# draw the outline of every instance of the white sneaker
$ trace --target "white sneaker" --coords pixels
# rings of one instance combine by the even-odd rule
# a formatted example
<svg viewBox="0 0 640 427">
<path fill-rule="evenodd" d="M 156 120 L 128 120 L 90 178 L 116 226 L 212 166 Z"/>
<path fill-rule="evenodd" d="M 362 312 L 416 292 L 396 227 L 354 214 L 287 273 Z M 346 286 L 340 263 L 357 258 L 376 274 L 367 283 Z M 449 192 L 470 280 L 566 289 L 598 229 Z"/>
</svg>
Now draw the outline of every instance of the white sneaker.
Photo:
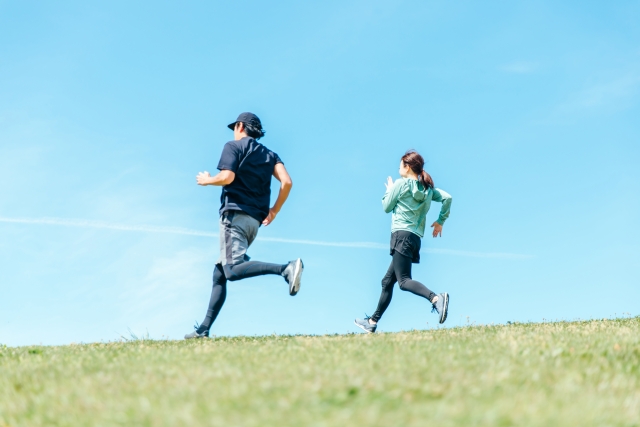
<svg viewBox="0 0 640 427">
<path fill-rule="evenodd" d="M 297 294 L 300 288 L 301 282 L 301 277 L 304 267 L 302 260 L 299 257 L 297 260 L 291 261 L 289 263 L 283 272 L 282 275 L 285 279 L 289 285 L 289 290 L 291 297 Z"/>
</svg>

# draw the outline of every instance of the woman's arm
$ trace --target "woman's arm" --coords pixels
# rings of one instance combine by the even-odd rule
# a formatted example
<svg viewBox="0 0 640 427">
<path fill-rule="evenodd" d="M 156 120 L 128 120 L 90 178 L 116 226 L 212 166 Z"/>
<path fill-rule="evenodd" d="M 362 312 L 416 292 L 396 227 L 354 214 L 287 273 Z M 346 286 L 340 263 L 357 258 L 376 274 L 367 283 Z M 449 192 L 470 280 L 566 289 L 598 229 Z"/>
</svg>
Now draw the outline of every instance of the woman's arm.
<svg viewBox="0 0 640 427">
<path fill-rule="evenodd" d="M 442 203 L 440 214 L 438 220 L 434 222 L 431 226 L 433 230 L 432 234 L 434 238 L 440 236 L 441 238 L 442 228 L 444 223 L 448 217 L 450 212 L 450 208 L 452 199 L 451 195 L 440 189 L 434 188 L 432 194 L 432 200 Z"/>
<path fill-rule="evenodd" d="M 393 182 L 392 181 L 391 177 L 389 177 L 386 185 L 387 189 L 383 197 L 382 202 L 383 208 L 386 214 L 387 213 L 391 212 L 395 207 L 397 203 L 402 187 L 404 181 L 400 179 Z"/>
<path fill-rule="evenodd" d="M 442 226 L 446 220 L 449 216 L 450 212 L 450 208 L 452 201 L 452 196 L 443 190 L 434 187 L 433 191 L 432 200 L 437 202 L 441 202 L 442 204 L 439 217 L 436 222 Z"/>
</svg>

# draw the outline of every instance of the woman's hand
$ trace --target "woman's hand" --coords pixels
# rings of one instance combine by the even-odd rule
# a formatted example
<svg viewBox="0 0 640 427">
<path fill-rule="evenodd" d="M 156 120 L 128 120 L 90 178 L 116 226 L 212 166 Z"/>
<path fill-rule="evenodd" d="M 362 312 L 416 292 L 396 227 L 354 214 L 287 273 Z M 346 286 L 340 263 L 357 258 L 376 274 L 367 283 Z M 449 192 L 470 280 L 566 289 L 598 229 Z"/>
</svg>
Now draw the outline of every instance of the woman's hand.
<svg viewBox="0 0 640 427">
<path fill-rule="evenodd" d="M 385 184 L 387 191 L 392 185 L 393 187 L 394 182 L 392 178 L 390 176 L 387 178 L 387 182 Z"/>
<path fill-rule="evenodd" d="M 433 237 L 435 238 L 439 236 L 441 237 L 442 230 L 443 226 L 436 221 L 431 226 L 433 229 Z"/>
</svg>

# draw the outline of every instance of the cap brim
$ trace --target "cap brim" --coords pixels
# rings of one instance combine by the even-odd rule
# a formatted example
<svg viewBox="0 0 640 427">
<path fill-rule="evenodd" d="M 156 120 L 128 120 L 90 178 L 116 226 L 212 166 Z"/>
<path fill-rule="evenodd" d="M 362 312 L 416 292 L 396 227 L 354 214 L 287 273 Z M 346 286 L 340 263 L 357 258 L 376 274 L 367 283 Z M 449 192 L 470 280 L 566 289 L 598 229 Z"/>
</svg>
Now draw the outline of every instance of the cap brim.
<svg viewBox="0 0 640 427">
<path fill-rule="evenodd" d="M 228 128 L 232 130 L 234 130 L 235 126 L 237 122 L 238 121 L 234 122 L 228 125 Z"/>
</svg>

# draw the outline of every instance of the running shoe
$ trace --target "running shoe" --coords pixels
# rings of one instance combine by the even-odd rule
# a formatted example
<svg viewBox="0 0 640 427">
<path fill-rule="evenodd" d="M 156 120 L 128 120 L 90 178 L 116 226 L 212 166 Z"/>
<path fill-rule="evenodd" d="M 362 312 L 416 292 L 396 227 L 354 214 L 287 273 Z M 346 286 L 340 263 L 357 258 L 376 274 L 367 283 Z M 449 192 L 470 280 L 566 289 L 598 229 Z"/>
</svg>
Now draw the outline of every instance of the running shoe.
<svg viewBox="0 0 640 427">
<path fill-rule="evenodd" d="M 282 274 L 286 281 L 289 285 L 289 290 L 291 297 L 297 294 L 300 288 L 301 282 L 301 277 L 304 267 L 302 260 L 300 258 L 289 262 Z"/>
<path fill-rule="evenodd" d="M 375 333 L 377 326 L 377 324 L 370 324 L 369 321 L 370 316 L 366 316 L 364 319 L 360 319 L 356 318 L 354 321 L 354 324 L 368 333 Z"/>
<path fill-rule="evenodd" d="M 439 315 L 439 323 L 441 324 L 445 322 L 448 314 L 449 296 L 447 292 L 438 294 L 438 299 L 432 306 L 432 312 L 436 311 Z"/>
<path fill-rule="evenodd" d="M 194 327 L 194 331 L 190 333 L 185 335 L 184 338 L 186 340 L 191 339 L 208 338 L 209 336 L 209 331 L 207 330 L 201 331 L 203 332 L 198 332 L 200 327 L 196 324 Z"/>
</svg>

